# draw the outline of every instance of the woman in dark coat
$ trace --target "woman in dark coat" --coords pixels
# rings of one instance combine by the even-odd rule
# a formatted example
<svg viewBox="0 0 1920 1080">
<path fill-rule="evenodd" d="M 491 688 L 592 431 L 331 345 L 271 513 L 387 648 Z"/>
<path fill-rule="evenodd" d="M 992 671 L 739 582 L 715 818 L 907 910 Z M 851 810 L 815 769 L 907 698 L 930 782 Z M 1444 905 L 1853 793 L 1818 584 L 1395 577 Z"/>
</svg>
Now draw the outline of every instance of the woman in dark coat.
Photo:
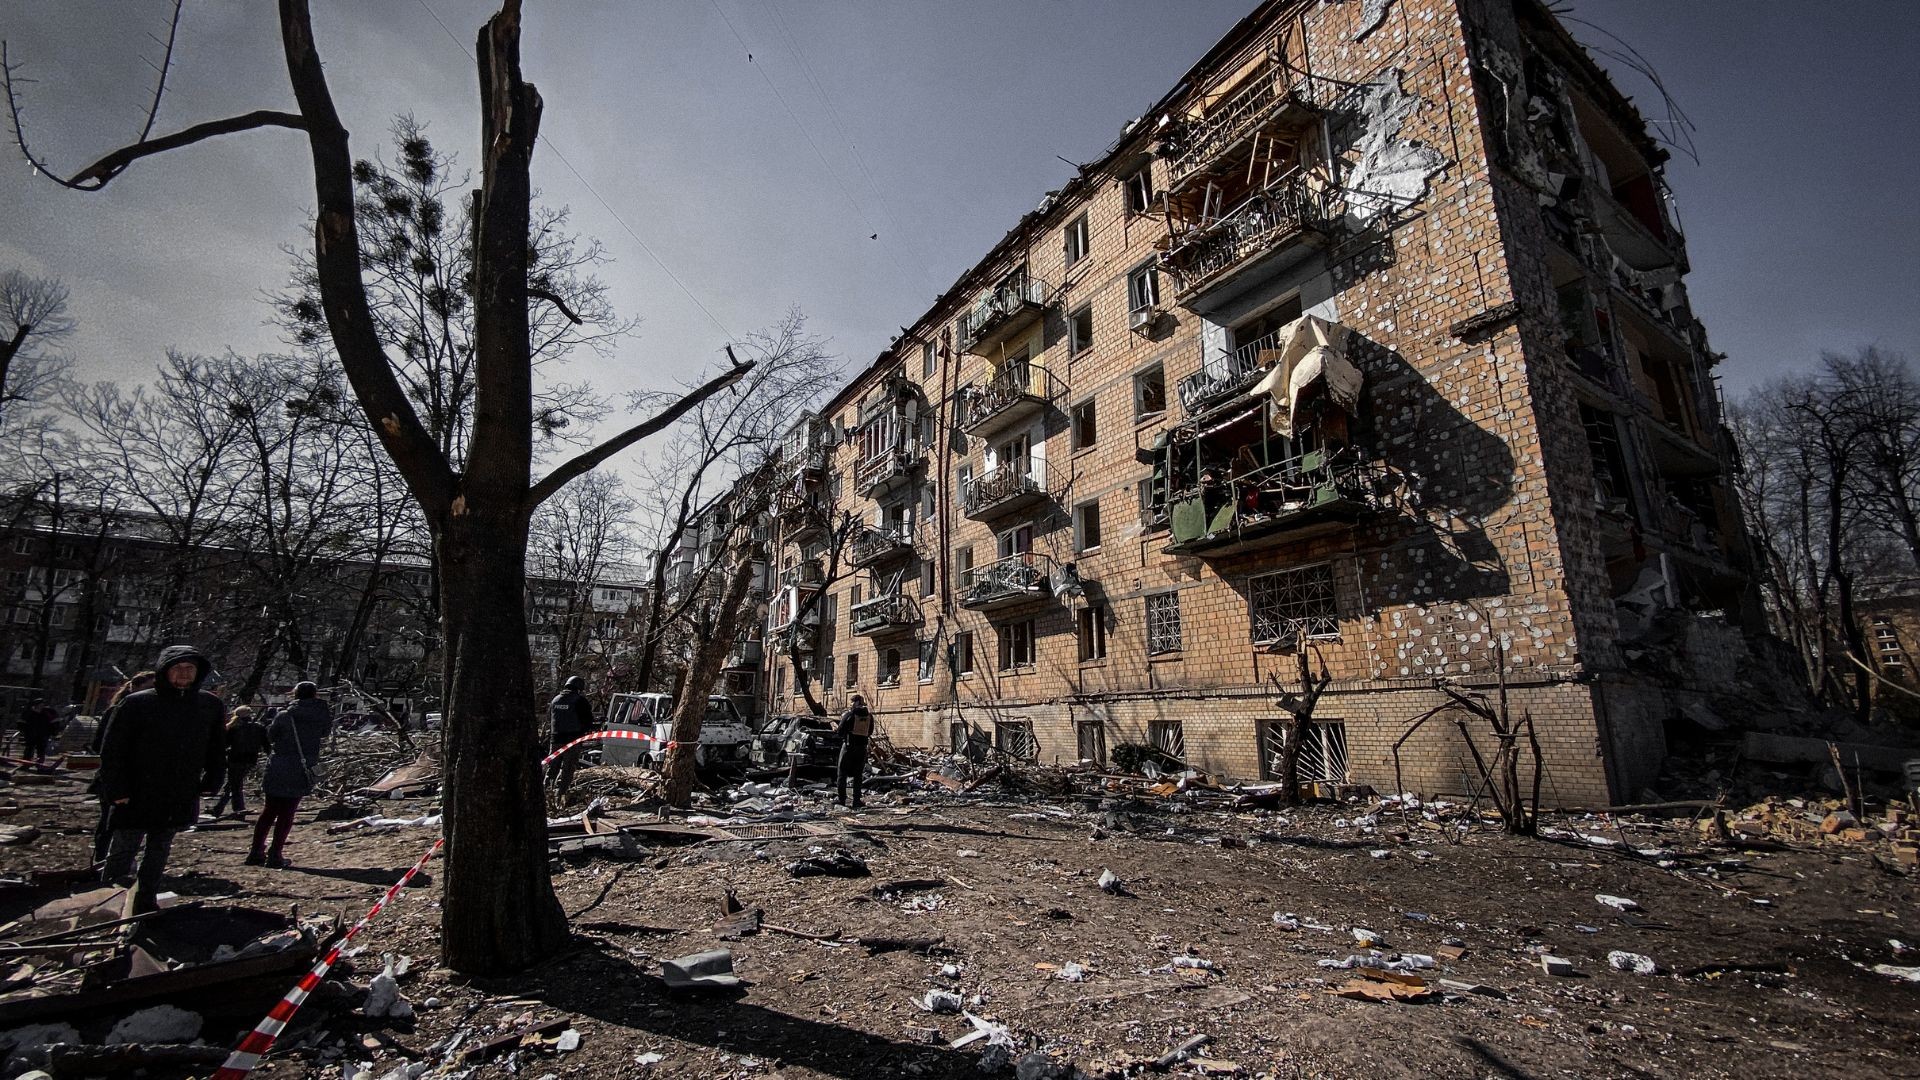
<svg viewBox="0 0 1920 1080">
<path fill-rule="evenodd" d="M 215 791 L 225 770 L 224 710 L 220 698 L 199 689 L 212 666 L 205 656 L 191 646 L 172 646 L 162 651 L 155 668 L 160 674 L 154 688 L 130 695 L 117 709 L 108 728 L 97 783 L 100 796 L 112 806 L 111 834 L 103 878 L 110 882 L 136 881 L 134 908 L 150 909 L 158 882 L 164 871 L 175 832 L 199 821 L 199 794 Z M 133 862 L 144 846 L 136 878 Z"/>
<path fill-rule="evenodd" d="M 245 861 L 249 865 L 263 865 L 278 869 L 288 865 L 282 852 L 300 801 L 315 788 L 322 748 L 333 727 L 329 708 L 317 698 L 318 687 L 305 680 L 295 687 L 295 701 L 273 718 L 268 730 L 270 752 L 263 784 L 264 809 L 255 826 L 252 848 Z M 271 831 L 271 847 L 266 846 Z"/>
</svg>

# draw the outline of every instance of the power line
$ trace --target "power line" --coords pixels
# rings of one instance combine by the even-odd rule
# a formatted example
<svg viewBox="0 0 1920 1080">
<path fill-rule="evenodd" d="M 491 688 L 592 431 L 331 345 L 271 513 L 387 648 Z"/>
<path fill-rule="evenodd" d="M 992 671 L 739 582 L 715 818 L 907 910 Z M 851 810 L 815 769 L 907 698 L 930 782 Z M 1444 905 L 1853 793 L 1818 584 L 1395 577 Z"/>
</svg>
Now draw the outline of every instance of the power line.
<svg viewBox="0 0 1920 1080">
<path fill-rule="evenodd" d="M 737 340 L 737 336 L 715 315 L 637 232 L 623 218 L 546 135 L 540 134 L 539 141 L 552 153 L 661 270 L 729 341 Z M 416 0 L 470 62 L 474 60 L 473 55 L 425 0 Z"/>
</svg>

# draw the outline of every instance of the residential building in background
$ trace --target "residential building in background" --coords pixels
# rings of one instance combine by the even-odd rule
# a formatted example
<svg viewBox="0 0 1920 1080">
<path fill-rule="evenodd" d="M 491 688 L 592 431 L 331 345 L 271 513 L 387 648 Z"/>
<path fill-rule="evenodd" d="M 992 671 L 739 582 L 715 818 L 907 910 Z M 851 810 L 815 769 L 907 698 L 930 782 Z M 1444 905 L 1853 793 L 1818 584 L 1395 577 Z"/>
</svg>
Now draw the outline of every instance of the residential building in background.
<svg viewBox="0 0 1920 1080">
<path fill-rule="evenodd" d="M 1561 804 L 1629 801 L 1665 756 L 1663 723 L 1731 679 L 1755 619 L 1709 345 L 1685 298 L 1686 249 L 1644 118 L 1537 0 L 1276 1 L 1260 5 L 1059 192 L 1051 192 L 897 341 L 792 435 L 780 502 L 765 688 L 772 711 L 799 710 L 798 677 L 833 708 L 861 690 L 895 743 L 1103 764 L 1131 743 L 1234 778 L 1272 777 L 1301 651 L 1333 677 L 1305 748 L 1306 779 L 1461 793 L 1480 787 L 1470 749 L 1452 721 L 1414 722 L 1443 701 L 1436 679 L 1490 692 L 1498 684 L 1539 731 L 1545 799 Z M 804 659 L 797 675 L 779 654 L 798 634 Z"/>
</svg>

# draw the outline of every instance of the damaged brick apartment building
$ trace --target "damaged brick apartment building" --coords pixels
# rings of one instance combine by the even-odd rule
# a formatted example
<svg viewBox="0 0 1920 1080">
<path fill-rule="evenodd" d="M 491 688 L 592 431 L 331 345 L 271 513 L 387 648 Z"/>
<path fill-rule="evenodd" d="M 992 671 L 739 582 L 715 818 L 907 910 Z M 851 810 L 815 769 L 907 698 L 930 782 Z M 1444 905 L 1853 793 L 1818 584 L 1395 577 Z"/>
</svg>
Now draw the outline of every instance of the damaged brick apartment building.
<svg viewBox="0 0 1920 1080">
<path fill-rule="evenodd" d="M 1271 777 L 1302 648 L 1333 676 L 1305 750 L 1305 778 L 1394 785 L 1394 746 L 1413 719 L 1442 701 L 1435 679 L 1488 689 L 1501 676 L 1541 733 L 1546 799 L 1564 805 L 1629 800 L 1654 776 L 1665 753 L 1664 723 L 1734 669 L 1752 606 L 1709 349 L 1680 284 L 1688 262 L 1645 120 L 1537 0 L 1274 0 L 1253 10 L 1105 153 L 1027 215 L 902 337 L 788 438 L 768 631 L 776 646 L 797 634 L 810 688 L 830 707 L 861 690 L 896 744 L 996 748 L 1041 761 L 1107 761 L 1122 744 L 1158 746 L 1196 767 L 1238 778 Z M 1430 722 L 1399 748 L 1401 783 L 1424 792 L 1466 792 L 1479 783 L 1459 728 Z M 803 711 L 789 666 L 772 647 L 761 681 L 772 712 Z"/>
</svg>

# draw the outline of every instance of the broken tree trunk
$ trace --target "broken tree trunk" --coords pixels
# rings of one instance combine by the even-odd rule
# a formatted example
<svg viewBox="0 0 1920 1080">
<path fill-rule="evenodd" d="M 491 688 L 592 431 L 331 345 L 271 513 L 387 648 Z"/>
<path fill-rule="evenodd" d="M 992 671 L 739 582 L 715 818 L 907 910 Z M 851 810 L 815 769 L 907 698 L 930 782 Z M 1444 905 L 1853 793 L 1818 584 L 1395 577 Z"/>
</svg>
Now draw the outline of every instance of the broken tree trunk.
<svg viewBox="0 0 1920 1080">
<path fill-rule="evenodd" d="M 668 751 L 664 779 L 663 799 L 669 806 L 689 807 L 696 773 L 696 753 L 709 695 L 744 618 L 752 607 L 747 602 L 754 575 L 757 551 L 745 551 L 725 583 L 712 615 L 704 620 L 703 633 L 695 635 L 686 682 L 676 703 L 672 737 L 675 745 Z"/>
</svg>

